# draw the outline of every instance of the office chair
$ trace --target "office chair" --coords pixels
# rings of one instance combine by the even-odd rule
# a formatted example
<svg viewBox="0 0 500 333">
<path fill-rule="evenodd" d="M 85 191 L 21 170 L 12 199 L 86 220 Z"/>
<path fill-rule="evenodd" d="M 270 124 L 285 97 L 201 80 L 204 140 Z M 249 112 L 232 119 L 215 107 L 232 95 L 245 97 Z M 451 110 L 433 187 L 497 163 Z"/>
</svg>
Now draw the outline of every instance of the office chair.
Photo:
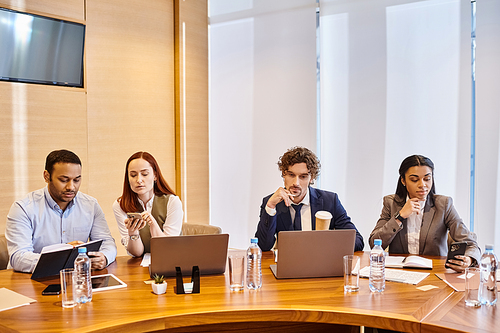
<svg viewBox="0 0 500 333">
<path fill-rule="evenodd" d="M 209 234 L 220 234 L 222 233 L 222 229 L 220 227 L 211 225 L 201 224 L 187 223 L 183 223 L 182 228 L 182 235 L 188 235 Z"/>
<path fill-rule="evenodd" d="M 0 270 L 6 269 L 9 261 L 9 257 L 8 253 L 7 242 L 5 237 L 2 233 L 2 235 L 0 235 Z"/>
</svg>

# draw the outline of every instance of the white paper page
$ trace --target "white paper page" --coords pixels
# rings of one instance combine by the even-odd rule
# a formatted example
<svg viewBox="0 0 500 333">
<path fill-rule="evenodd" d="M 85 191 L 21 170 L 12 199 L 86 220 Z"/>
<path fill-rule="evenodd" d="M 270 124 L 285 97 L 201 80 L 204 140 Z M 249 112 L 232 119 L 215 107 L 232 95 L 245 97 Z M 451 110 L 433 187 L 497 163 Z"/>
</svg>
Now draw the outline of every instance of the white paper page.
<svg viewBox="0 0 500 333">
<path fill-rule="evenodd" d="M 31 303 L 36 302 L 36 300 L 30 298 L 15 292 L 6 288 L 0 288 L 0 311 L 2 311 L 30 304 Z"/>
<path fill-rule="evenodd" d="M 74 246 L 70 244 L 65 243 L 62 243 L 58 244 L 54 244 L 43 247 L 41 253 L 45 253 L 54 252 L 67 249 L 71 249 L 75 247 Z M 82 247 L 84 247 L 83 246 L 95 243 L 101 241 L 99 240 L 95 240 L 77 246 Z"/>
<path fill-rule="evenodd" d="M 64 243 L 60 243 L 62 244 L 54 244 L 43 247 L 41 253 L 46 253 L 55 252 L 66 249 L 72 249 L 73 247 L 72 245 Z"/>
<path fill-rule="evenodd" d="M 149 253 L 145 253 L 143 257 L 143 259 L 141 263 L 141 266 L 144 267 L 149 267 L 151 262 L 151 254 Z"/>
<path fill-rule="evenodd" d="M 431 273 L 425 273 L 409 271 L 396 269 L 385 269 L 385 277 L 386 281 L 398 282 L 410 284 L 414 284 L 415 285 L 419 283 Z M 360 270 L 360 277 L 369 278 L 370 270 L 370 266 L 366 266 Z"/>
<path fill-rule="evenodd" d="M 403 261 L 405 258 L 406 257 L 398 256 L 386 256 L 385 261 L 386 268 L 387 267 L 392 267 L 396 268 L 399 267 L 403 267 Z"/>
</svg>

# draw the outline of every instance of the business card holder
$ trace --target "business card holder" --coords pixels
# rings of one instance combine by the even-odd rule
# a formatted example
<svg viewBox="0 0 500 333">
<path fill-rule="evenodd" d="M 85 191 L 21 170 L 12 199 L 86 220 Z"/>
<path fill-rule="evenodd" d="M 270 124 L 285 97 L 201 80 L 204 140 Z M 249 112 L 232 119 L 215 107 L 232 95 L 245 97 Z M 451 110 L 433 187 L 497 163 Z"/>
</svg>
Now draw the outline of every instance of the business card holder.
<svg viewBox="0 0 500 333">
<path fill-rule="evenodd" d="M 191 283 L 184 283 L 183 280 L 182 272 L 180 267 L 176 267 L 176 281 L 175 294 L 191 294 L 200 293 L 200 272 L 198 266 L 193 266 L 192 269 Z"/>
</svg>

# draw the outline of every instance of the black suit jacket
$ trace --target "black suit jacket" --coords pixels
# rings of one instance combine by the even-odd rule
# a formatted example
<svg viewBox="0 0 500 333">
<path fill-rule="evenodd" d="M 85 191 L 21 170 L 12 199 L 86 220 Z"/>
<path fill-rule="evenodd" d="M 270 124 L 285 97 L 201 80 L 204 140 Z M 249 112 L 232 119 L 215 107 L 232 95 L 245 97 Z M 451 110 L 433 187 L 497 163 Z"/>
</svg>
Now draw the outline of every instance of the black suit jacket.
<svg viewBox="0 0 500 333">
<path fill-rule="evenodd" d="M 333 217 L 329 229 L 356 229 L 355 251 L 362 251 L 364 247 L 364 243 L 363 238 L 351 221 L 340 201 L 336 193 L 321 190 L 309 187 L 311 211 L 311 219 L 312 229 L 315 230 L 315 216 L 316 212 L 321 210 L 330 212 Z M 276 207 L 276 214 L 272 217 L 266 212 L 265 208 L 269 199 L 272 194 L 264 198 L 261 206 L 260 215 L 260 219 L 255 236 L 259 241 L 259 246 L 263 251 L 267 251 L 271 249 L 275 242 L 277 233 L 281 231 L 289 231 L 294 230 L 290 212 L 284 201 L 280 202 Z"/>
</svg>

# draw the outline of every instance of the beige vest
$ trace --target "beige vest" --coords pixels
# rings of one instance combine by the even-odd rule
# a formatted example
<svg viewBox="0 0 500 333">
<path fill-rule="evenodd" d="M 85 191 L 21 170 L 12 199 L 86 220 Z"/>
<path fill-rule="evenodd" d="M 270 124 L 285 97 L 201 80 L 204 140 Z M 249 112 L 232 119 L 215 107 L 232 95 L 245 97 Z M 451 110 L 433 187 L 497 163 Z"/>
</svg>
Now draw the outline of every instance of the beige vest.
<svg viewBox="0 0 500 333">
<path fill-rule="evenodd" d="M 167 215 L 167 205 L 171 194 L 167 195 L 159 196 L 154 195 L 153 202 L 151 214 L 155 219 L 160 227 L 161 230 L 163 230 L 163 226 L 165 222 Z M 144 253 L 150 253 L 150 241 L 151 237 L 150 228 L 148 224 L 144 228 L 139 231 L 142 241 L 144 245 Z"/>
</svg>

